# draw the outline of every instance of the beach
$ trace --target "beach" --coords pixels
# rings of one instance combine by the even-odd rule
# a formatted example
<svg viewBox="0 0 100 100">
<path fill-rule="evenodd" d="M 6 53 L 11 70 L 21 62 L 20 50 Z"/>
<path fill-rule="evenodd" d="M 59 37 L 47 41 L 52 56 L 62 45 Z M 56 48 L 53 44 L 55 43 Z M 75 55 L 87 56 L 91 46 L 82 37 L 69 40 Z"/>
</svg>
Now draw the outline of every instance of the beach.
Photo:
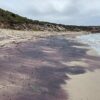
<svg viewBox="0 0 100 100">
<path fill-rule="evenodd" d="M 87 44 L 93 49 L 96 51 L 97 51 L 97 52 L 100 56 L 100 33 L 96 33 L 94 34 L 83 35 L 80 37 L 81 36 L 77 36 L 77 39 L 79 39 L 79 41 Z"/>
<path fill-rule="evenodd" d="M 66 80 L 67 85 L 64 85 L 64 90 L 66 86 L 66 91 L 70 92 L 69 93 L 69 100 L 99 100 L 100 98 L 100 93 L 99 95 L 100 91 L 99 85 L 100 83 L 100 69 L 95 69 L 97 70 L 92 70 L 87 72 L 87 73 L 79 75 L 70 75 L 68 76 L 72 79 L 71 80 L 67 82 Z M 79 42 L 83 43 L 88 45 L 92 50 L 88 51 L 88 53 L 87 54 L 95 57 L 99 57 L 100 55 L 100 43 L 99 38 L 100 34 L 98 33 L 96 34 L 91 34 L 79 36 L 76 37 L 76 40 L 77 38 Z M 95 64 L 97 63 L 94 61 L 92 62 L 94 62 L 93 65 L 90 65 L 89 66 L 88 60 L 86 64 L 82 63 L 80 64 L 80 63 L 78 60 L 77 62 L 73 62 L 73 67 L 76 63 L 76 65 L 78 64 L 82 66 L 86 67 L 87 65 L 87 67 L 91 66 L 89 67 L 96 66 L 94 67 L 98 66 L 100 65 L 94 65 Z"/>
<path fill-rule="evenodd" d="M 99 86 L 100 82 L 100 58 L 97 51 L 90 46 L 79 38 L 85 34 L 87 35 L 87 33 L 81 32 L 61 32 L 63 33 L 55 32 L 45 32 L 25 31 L 21 31 L 9 30 L 1 29 L 0 32 L 0 96 L 1 100 L 99 100 L 100 98 L 100 94 L 99 96 L 100 90 Z"/>
</svg>

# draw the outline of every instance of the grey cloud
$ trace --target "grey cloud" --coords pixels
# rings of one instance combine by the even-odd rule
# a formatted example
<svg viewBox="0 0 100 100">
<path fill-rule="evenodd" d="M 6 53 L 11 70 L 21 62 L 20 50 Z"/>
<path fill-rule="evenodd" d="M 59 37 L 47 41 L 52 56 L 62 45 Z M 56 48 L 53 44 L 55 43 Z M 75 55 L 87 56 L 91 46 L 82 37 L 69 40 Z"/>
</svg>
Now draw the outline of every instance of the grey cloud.
<svg viewBox="0 0 100 100">
<path fill-rule="evenodd" d="M 100 0 L 29 0 L 31 1 L 25 0 L 12 0 L 12 3 L 11 0 L 1 0 L 0 5 L 1 8 L 7 9 L 18 14 L 25 16 L 29 18 L 40 20 L 53 22 L 65 24 L 69 24 L 86 25 L 94 25 L 98 24 L 99 26 L 100 22 L 99 20 L 100 12 L 100 8 L 99 3 L 100 5 Z"/>
</svg>

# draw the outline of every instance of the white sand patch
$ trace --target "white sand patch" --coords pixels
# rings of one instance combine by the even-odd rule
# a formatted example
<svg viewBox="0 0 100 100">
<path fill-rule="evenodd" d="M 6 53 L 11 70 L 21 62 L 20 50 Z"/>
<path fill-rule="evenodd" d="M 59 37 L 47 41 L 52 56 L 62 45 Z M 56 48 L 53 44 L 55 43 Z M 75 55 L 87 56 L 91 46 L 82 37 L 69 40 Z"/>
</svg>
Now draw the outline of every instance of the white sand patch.
<svg viewBox="0 0 100 100">
<path fill-rule="evenodd" d="M 83 61 L 72 61 L 70 62 L 60 62 L 63 64 L 67 66 L 77 66 L 84 67 L 88 67 L 89 65 Z"/>
<path fill-rule="evenodd" d="M 99 57 L 98 53 L 93 49 L 89 49 L 91 50 L 87 51 L 87 55 L 92 56 L 96 56 L 97 57 L 98 56 Z"/>
<path fill-rule="evenodd" d="M 63 85 L 64 90 L 67 91 L 68 95 L 69 93 L 69 100 L 100 100 L 100 70 L 96 70 L 95 72 L 89 72 L 84 74 L 78 75 L 70 75 L 70 79 L 71 78 L 69 81 L 65 81 L 68 83 L 65 85 Z"/>
</svg>

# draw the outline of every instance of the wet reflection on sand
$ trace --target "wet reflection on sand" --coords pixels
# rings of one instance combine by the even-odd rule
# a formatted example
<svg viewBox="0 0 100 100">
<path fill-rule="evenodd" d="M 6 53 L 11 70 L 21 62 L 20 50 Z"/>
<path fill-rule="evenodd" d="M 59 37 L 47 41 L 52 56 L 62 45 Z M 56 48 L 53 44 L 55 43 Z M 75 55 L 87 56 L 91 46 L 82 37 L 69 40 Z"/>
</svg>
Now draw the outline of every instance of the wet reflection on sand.
<svg viewBox="0 0 100 100">
<path fill-rule="evenodd" d="M 52 36 L 54 37 L 49 37 L 37 40 L 38 41 L 32 42 L 34 41 L 29 41 L 17 44 L 15 45 L 17 46 L 9 47 L 1 47 L 0 50 L 0 85 L 2 88 L 2 90 L 0 90 L 0 98 L 3 100 L 67 100 L 71 97 L 70 89 L 67 90 L 66 86 L 68 86 L 66 82 L 70 82 L 72 81 L 74 76 L 76 77 L 80 75 L 80 79 L 82 74 L 83 75 L 90 73 L 89 72 L 95 73 L 94 72 L 95 70 L 100 68 L 100 58 L 95 56 L 89 55 L 87 54 L 88 48 L 76 48 L 80 46 L 83 47 L 87 45 L 73 41 L 75 40 L 66 39 L 62 37 Z M 63 87 L 62 89 L 62 85 L 66 85 Z M 77 91 L 79 90 L 78 88 Z M 79 94 L 82 95 L 84 94 Z"/>
</svg>

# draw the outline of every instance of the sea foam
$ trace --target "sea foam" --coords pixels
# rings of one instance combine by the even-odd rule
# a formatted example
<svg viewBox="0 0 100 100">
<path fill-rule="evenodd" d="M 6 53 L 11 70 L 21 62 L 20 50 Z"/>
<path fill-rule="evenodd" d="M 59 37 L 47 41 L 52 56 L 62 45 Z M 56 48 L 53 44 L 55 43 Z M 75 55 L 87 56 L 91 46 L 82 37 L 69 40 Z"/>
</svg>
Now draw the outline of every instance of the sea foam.
<svg viewBox="0 0 100 100">
<path fill-rule="evenodd" d="M 77 38 L 78 40 L 89 45 L 90 47 L 91 45 L 91 48 L 95 49 L 98 53 L 100 56 L 100 33 L 95 33 L 97 34 L 91 34 L 79 36 Z"/>
</svg>

